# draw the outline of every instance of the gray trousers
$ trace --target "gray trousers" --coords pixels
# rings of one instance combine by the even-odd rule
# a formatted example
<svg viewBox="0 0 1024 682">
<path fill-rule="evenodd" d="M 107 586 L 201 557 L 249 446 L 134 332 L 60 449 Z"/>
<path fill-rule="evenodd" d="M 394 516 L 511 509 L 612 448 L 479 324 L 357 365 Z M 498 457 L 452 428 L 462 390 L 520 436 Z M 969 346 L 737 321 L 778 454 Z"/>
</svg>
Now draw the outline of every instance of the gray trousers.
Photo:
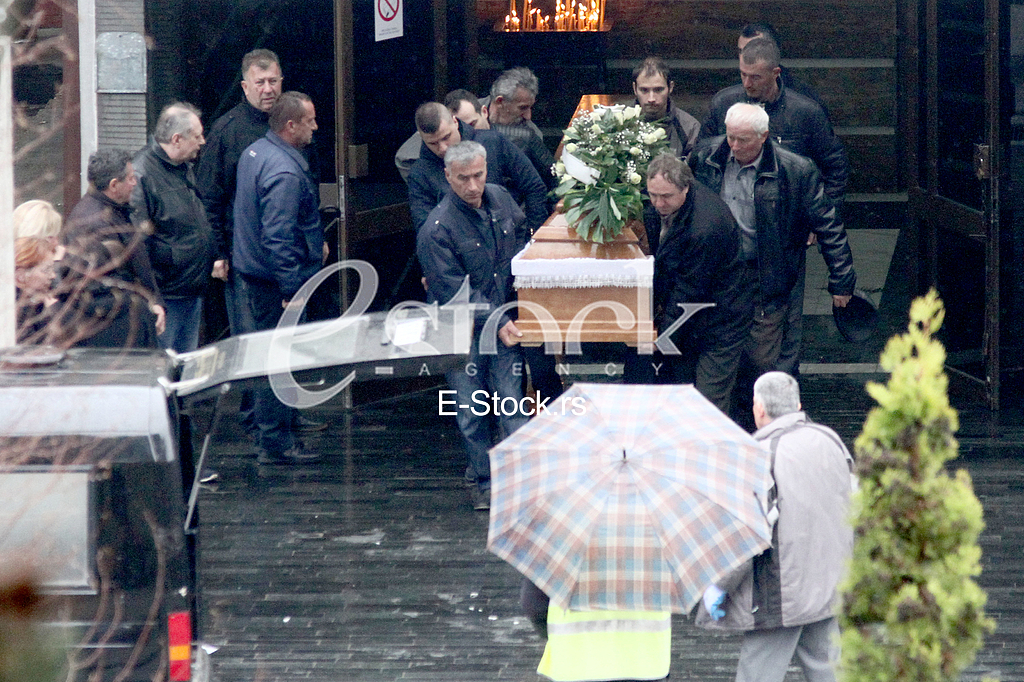
<svg viewBox="0 0 1024 682">
<path fill-rule="evenodd" d="M 741 647 L 736 678 L 736 682 L 783 682 L 789 665 L 795 655 L 797 663 L 803 672 L 807 682 L 836 682 L 834 666 L 839 654 L 838 639 L 839 631 L 835 617 L 801 626 L 752 631 L 745 633 Z"/>
</svg>

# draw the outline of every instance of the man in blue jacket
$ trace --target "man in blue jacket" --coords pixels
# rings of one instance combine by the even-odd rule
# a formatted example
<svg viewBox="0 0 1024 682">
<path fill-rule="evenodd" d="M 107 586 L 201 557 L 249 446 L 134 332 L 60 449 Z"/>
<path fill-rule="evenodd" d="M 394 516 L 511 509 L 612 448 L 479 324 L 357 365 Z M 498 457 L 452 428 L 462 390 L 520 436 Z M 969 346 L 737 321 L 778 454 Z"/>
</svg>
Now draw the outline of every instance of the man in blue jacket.
<svg viewBox="0 0 1024 682">
<path fill-rule="evenodd" d="M 309 144 L 317 127 L 314 106 L 308 96 L 297 92 L 284 92 L 270 110 L 268 134 L 245 149 L 238 163 L 231 263 L 246 284 L 241 289 L 241 303 L 248 306 L 253 327 L 242 332 L 273 329 L 288 305 L 303 305 L 303 301 L 293 300 L 302 285 L 320 269 L 326 252 L 322 226 L 320 222 L 318 192 L 301 149 Z M 267 382 L 254 391 L 259 463 L 286 464 L 315 460 L 320 456 L 306 451 L 293 434 L 294 408 L 282 405 Z"/>
<path fill-rule="evenodd" d="M 478 142 L 466 141 L 446 149 L 444 163 L 450 189 L 419 230 L 417 242 L 417 254 L 427 282 L 429 302 L 448 303 L 461 291 L 470 303 L 477 304 L 475 329 L 470 356 L 465 368 L 448 372 L 447 379 L 454 395 L 450 400 L 439 399 L 439 407 L 450 406 L 467 446 L 469 462 L 466 479 L 473 481 L 472 497 L 475 510 L 489 509 L 490 487 L 489 449 L 492 445 L 489 416 L 496 416 L 506 437 L 527 421 L 527 417 L 517 409 L 506 409 L 506 398 L 512 398 L 517 406 L 522 404 L 522 361 L 517 345 L 521 335 L 514 322 L 514 309 L 501 313 L 496 325 L 484 336 L 485 323 L 497 309 L 515 300 L 510 260 L 525 242 L 524 213 L 504 188 L 486 182 L 488 170 L 486 149 Z"/>
<path fill-rule="evenodd" d="M 540 226 L 548 216 L 545 185 L 529 160 L 513 143 L 499 133 L 489 130 L 476 130 L 457 120 L 443 104 L 429 101 L 418 108 L 415 116 L 416 126 L 423 141 L 419 158 L 413 165 L 408 177 L 409 201 L 413 223 L 417 230 L 422 226 L 431 210 L 438 205 L 448 191 L 448 183 L 445 177 L 444 157 L 447 150 L 463 141 L 476 141 L 487 150 L 487 178 L 491 183 L 500 185 L 509 191 L 517 202 L 524 205 L 528 225 L 531 231 Z"/>
</svg>

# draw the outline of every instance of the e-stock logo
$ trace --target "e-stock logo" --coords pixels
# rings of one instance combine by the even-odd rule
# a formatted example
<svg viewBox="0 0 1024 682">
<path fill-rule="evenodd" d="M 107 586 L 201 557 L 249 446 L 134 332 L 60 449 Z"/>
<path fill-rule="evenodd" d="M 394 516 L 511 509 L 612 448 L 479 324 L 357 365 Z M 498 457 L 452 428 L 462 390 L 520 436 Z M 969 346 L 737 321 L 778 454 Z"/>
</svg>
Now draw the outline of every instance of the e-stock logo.
<svg viewBox="0 0 1024 682">
<path fill-rule="evenodd" d="M 501 417 L 529 417 L 539 414 L 550 414 L 582 416 L 586 413 L 586 402 L 582 396 L 561 396 L 553 402 L 550 396 L 544 397 L 539 392 L 534 396 L 526 396 L 519 398 L 504 396 L 481 389 L 472 392 L 467 402 L 461 402 L 458 398 L 456 389 L 443 389 L 438 392 L 438 416 L 457 416 L 457 409 L 470 411 L 474 416 L 483 417 L 491 415 Z"/>
<path fill-rule="evenodd" d="M 313 391 L 304 388 L 295 381 L 289 360 L 293 344 L 328 340 L 361 319 L 371 305 L 379 287 L 379 277 L 373 265 L 363 260 L 344 260 L 326 266 L 304 284 L 285 309 L 274 331 L 268 352 L 268 367 L 285 368 L 270 375 L 270 383 L 276 397 L 289 407 L 304 409 L 321 404 L 337 395 L 356 379 L 354 370 L 338 383 L 325 389 Z M 468 276 L 451 300 L 443 304 L 405 301 L 394 306 L 388 313 L 385 325 L 386 340 L 392 343 L 397 320 L 410 309 L 422 311 L 433 328 L 437 330 L 442 310 L 453 318 L 451 352 L 469 355 L 473 341 L 468 330 L 479 328 L 478 348 L 481 355 L 497 355 L 499 323 L 507 312 L 527 307 L 540 321 L 545 353 L 573 355 L 582 355 L 582 332 L 586 318 L 594 309 L 605 308 L 614 312 L 619 328 L 628 329 L 636 325 L 636 318 L 627 307 L 617 301 L 603 301 L 589 304 L 578 312 L 568 326 L 563 344 L 562 334 L 554 317 L 546 308 L 534 302 L 510 302 L 498 307 L 470 300 L 472 292 Z M 359 275 L 359 285 L 351 305 L 337 318 L 311 332 L 303 332 L 300 321 L 310 298 L 320 285 L 332 275 L 346 269 L 354 270 Z M 651 355 L 656 349 L 664 355 L 681 355 L 680 351 L 670 338 L 685 322 L 702 309 L 714 307 L 715 303 L 680 303 L 682 314 L 651 344 L 641 344 L 637 353 Z M 449 355 L 421 340 L 410 349 L 418 355 L 429 356 Z M 489 396 L 485 402 L 493 414 L 504 408 Z M 534 403 L 530 413 L 550 411 L 550 406 Z M 525 414 L 525 404 L 515 406 L 519 414 Z"/>
</svg>

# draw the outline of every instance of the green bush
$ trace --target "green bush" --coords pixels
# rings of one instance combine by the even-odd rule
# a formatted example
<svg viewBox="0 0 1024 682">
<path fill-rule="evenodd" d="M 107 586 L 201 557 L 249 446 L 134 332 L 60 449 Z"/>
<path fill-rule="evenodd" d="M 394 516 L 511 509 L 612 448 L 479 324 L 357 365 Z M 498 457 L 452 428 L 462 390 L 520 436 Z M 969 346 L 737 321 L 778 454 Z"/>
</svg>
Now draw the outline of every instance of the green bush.
<svg viewBox="0 0 1024 682">
<path fill-rule="evenodd" d="M 973 491 L 969 475 L 961 469 L 951 478 L 943 465 L 957 456 L 958 446 L 953 434 L 958 428 L 957 413 L 948 403 L 944 347 L 932 337 L 942 324 L 945 309 L 934 291 L 912 303 L 908 333 L 890 339 L 881 357 L 881 366 L 892 375 L 887 385 L 868 383 L 867 391 L 879 404 L 870 413 L 856 444 L 859 490 L 853 499 L 854 547 L 849 574 L 843 587 L 841 676 L 849 682 L 907 681 L 932 682 L 955 680 L 974 659 L 986 633 L 994 630 L 994 622 L 984 616 L 985 594 L 973 579 L 980 574 L 980 549 L 976 542 L 983 527 L 982 508 Z"/>
</svg>

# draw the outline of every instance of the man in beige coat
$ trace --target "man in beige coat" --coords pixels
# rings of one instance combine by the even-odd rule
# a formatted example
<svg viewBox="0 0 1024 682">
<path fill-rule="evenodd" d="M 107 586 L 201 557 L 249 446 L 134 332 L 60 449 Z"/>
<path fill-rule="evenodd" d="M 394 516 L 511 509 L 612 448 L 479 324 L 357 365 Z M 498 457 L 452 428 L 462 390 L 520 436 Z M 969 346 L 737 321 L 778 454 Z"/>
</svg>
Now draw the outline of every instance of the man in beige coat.
<svg viewBox="0 0 1024 682">
<path fill-rule="evenodd" d="M 754 415 L 758 430 L 753 436 L 771 453 L 775 497 L 768 502 L 768 519 L 774 521 L 772 546 L 740 570 L 707 591 L 696 618 L 699 626 L 744 632 L 736 678 L 737 682 L 781 682 L 794 655 L 808 682 L 835 682 L 834 664 L 838 656 L 836 612 L 837 588 L 852 549 L 852 530 L 848 517 L 853 480 L 851 476 L 852 457 L 833 430 L 811 422 L 801 410 L 797 381 L 781 371 L 763 374 L 754 384 Z"/>
</svg>

